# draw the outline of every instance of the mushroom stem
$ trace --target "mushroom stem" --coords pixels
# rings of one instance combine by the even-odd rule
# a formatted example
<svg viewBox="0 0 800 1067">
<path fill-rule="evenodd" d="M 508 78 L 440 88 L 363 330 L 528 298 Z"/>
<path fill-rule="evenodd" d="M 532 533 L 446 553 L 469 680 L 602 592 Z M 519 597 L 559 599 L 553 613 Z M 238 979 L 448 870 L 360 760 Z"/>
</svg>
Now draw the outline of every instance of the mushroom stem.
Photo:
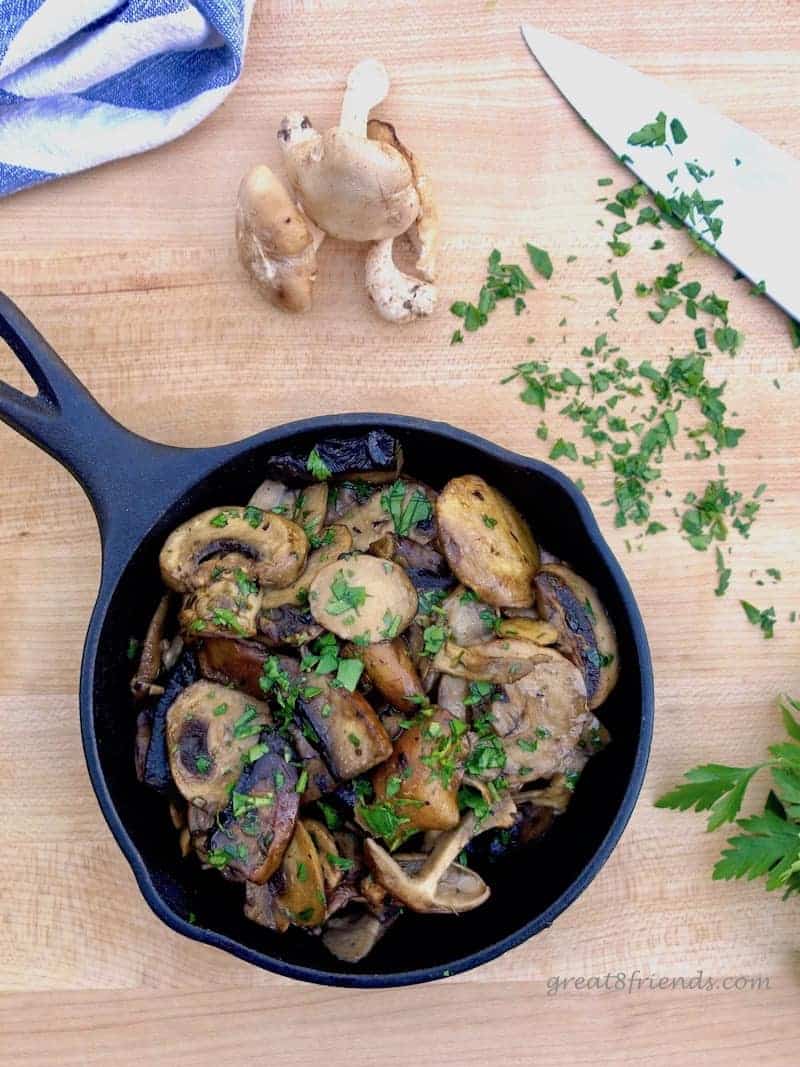
<svg viewBox="0 0 800 1067">
<path fill-rule="evenodd" d="M 370 110 L 386 98 L 389 90 L 389 81 L 387 72 L 383 64 L 373 59 L 367 59 L 358 64 L 349 74 L 343 100 L 339 127 L 366 139 L 367 133 L 367 123 Z"/>
<path fill-rule="evenodd" d="M 432 314 L 437 300 L 437 291 L 434 286 L 404 273 L 397 268 L 392 257 L 393 237 L 374 243 L 367 256 L 366 265 L 366 283 L 368 294 L 382 318 L 392 323 L 401 323 Z"/>
</svg>

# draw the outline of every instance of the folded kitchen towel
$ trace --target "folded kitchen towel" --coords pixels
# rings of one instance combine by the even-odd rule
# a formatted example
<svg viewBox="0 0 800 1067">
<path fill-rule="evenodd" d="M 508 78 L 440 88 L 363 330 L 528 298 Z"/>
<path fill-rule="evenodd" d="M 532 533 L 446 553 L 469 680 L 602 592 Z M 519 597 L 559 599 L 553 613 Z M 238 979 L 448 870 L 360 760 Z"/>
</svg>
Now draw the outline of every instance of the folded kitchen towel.
<svg viewBox="0 0 800 1067">
<path fill-rule="evenodd" d="M 0 197 L 31 185 L 152 148 L 182 135 L 209 115 L 232 89 L 241 71 L 253 0 L 0 0 Z"/>
</svg>

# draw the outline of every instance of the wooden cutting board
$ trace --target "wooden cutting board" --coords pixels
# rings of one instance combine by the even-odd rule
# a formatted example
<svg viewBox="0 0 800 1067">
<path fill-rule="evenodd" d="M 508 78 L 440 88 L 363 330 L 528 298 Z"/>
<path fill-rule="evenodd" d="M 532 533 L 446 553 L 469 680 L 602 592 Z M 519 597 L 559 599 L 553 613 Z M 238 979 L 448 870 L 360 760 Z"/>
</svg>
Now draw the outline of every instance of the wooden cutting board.
<svg viewBox="0 0 800 1067">
<path fill-rule="evenodd" d="M 291 1066 L 323 1056 L 326 1063 L 551 1063 L 797 1063 L 798 902 L 767 895 L 760 884 L 712 884 L 709 873 L 722 837 L 705 835 L 703 818 L 654 810 L 652 801 L 691 765 L 706 760 L 751 764 L 781 732 L 772 702 L 778 689 L 800 691 L 800 627 L 787 619 L 800 605 L 800 565 L 797 561 L 800 353 L 791 350 L 784 316 L 731 279 L 731 268 L 693 253 L 686 236 L 669 234 L 662 258 L 643 250 L 609 266 L 597 178 L 626 176 L 555 92 L 522 46 L 517 27 L 522 18 L 597 47 L 694 94 L 800 156 L 800 8 L 788 2 L 558 3 L 350 0 L 260 3 L 254 17 L 244 78 L 224 106 L 197 130 L 163 149 L 30 191 L 0 203 L 0 281 L 112 414 L 141 434 L 184 445 L 232 440 L 301 415 L 354 410 L 406 412 L 449 421 L 525 453 L 545 457 L 551 444 L 537 440 L 538 412 L 516 401 L 516 388 L 497 384 L 511 365 L 535 354 L 578 368 L 580 347 L 606 330 L 631 358 L 662 360 L 670 346 L 691 348 L 688 321 L 677 315 L 656 328 L 632 289 L 674 259 L 732 301 L 732 318 L 748 339 L 739 357 L 713 356 L 714 380 L 727 377 L 729 404 L 748 433 L 725 458 L 729 482 L 749 493 L 763 480 L 769 488 L 750 542 L 736 542 L 731 594 L 715 598 L 712 557 L 689 549 L 669 516 L 670 531 L 629 554 L 608 507 L 609 471 L 574 468 L 633 584 L 648 627 L 657 672 L 657 725 L 650 769 L 636 814 L 611 860 L 580 900 L 539 937 L 477 971 L 428 987 L 371 994 L 293 984 L 173 934 L 150 914 L 99 813 L 85 772 L 78 731 L 76 684 L 83 635 L 98 582 L 98 542 L 90 508 L 76 485 L 48 457 L 0 426 L 0 638 L 0 815 L 0 1060 L 10 1064 L 210 1064 L 247 1055 Z M 393 120 L 436 178 L 443 219 L 441 309 L 432 320 L 400 330 L 377 321 L 363 293 L 361 248 L 325 245 L 313 313 L 299 320 L 272 312 L 241 275 L 232 244 L 232 205 L 239 177 L 256 160 L 279 166 L 274 131 L 283 112 L 301 107 L 321 128 L 334 122 L 348 67 L 368 54 L 384 58 L 394 82 L 380 114 Z M 482 332 L 451 348 L 451 301 L 476 297 L 490 249 L 521 262 L 526 239 L 552 252 L 555 276 L 537 287 L 520 319 L 505 305 Z M 599 989 L 552 992 L 553 979 L 623 974 L 688 979 L 700 971 L 706 979 L 767 978 L 761 990 Z M 714 476 L 715 464 L 683 463 L 677 455 L 667 461 L 666 483 L 679 499 Z M 776 608 L 775 640 L 765 642 L 739 610 L 738 597 Z M 611 294 L 595 280 L 617 266 L 626 291 L 617 325 L 606 317 Z M 1 353 L 1 377 L 22 381 L 11 355 Z M 771 565 L 784 573 L 779 585 L 754 585 Z"/>
</svg>

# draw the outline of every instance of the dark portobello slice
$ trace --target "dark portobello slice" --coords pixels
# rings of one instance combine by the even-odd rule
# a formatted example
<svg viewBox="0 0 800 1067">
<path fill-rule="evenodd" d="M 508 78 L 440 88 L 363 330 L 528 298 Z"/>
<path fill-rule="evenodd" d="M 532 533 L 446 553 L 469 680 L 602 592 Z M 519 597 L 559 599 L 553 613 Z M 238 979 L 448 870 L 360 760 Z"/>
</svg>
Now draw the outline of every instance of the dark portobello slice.
<svg viewBox="0 0 800 1067">
<path fill-rule="evenodd" d="M 233 880 L 246 880 L 259 885 L 264 884 L 278 868 L 294 831 L 300 800 L 297 790 L 298 774 L 292 762 L 296 756 L 287 741 L 274 731 L 262 731 L 256 746 L 264 752 L 244 769 L 231 794 L 231 800 L 218 818 L 218 825 L 209 842 L 208 863 L 222 870 L 225 876 Z"/>
<path fill-rule="evenodd" d="M 341 438 L 327 438 L 314 444 L 313 449 L 306 452 L 290 451 L 272 456 L 267 464 L 266 475 L 270 478 L 282 481 L 309 483 L 319 479 L 313 468 L 321 473 L 324 468 L 328 473 L 324 476 L 341 479 L 354 478 L 377 483 L 393 480 L 401 470 L 403 459 L 402 448 L 397 440 L 383 430 L 373 430 L 364 435 Z M 312 452 L 319 465 L 308 458 Z"/>
<path fill-rule="evenodd" d="M 196 656 L 192 650 L 184 650 L 167 676 L 164 686 L 164 692 L 153 705 L 150 729 L 150 739 L 144 763 L 142 778 L 144 783 L 160 792 L 167 793 L 172 782 L 167 747 L 166 732 L 167 712 L 182 691 L 197 680 L 199 676 L 199 668 Z"/>
</svg>

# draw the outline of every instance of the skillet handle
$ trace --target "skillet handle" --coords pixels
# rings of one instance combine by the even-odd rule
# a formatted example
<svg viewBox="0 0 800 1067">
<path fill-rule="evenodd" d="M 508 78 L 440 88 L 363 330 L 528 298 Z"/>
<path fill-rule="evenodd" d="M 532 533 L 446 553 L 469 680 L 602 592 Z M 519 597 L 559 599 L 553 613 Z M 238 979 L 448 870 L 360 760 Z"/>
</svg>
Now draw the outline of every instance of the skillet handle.
<svg viewBox="0 0 800 1067">
<path fill-rule="evenodd" d="M 71 473 L 85 490 L 95 511 L 105 550 L 112 539 L 117 550 L 134 546 L 181 492 L 202 474 L 214 451 L 177 448 L 153 442 L 129 431 L 105 411 L 9 297 L 0 292 L 0 334 L 25 367 L 39 390 L 33 398 L 0 380 L 0 419 L 51 455 Z"/>
</svg>

